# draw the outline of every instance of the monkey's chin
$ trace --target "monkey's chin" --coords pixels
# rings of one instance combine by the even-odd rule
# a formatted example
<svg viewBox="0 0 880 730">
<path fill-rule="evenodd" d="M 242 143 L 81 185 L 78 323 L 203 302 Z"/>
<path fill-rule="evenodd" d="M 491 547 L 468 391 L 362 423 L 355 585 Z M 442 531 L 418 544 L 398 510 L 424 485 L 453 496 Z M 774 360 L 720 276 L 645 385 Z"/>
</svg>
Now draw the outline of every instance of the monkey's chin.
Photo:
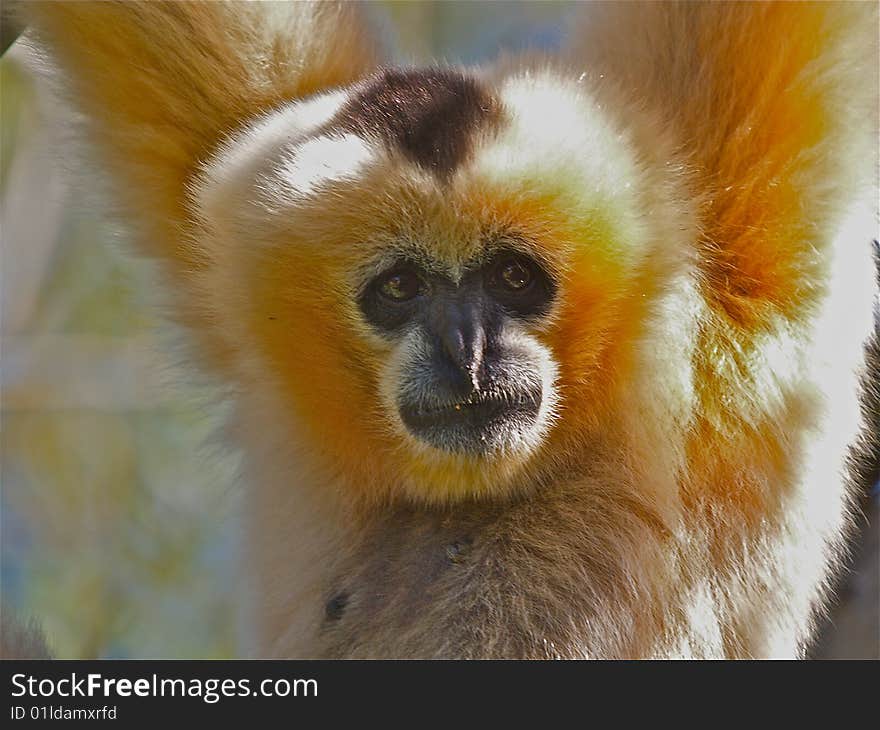
<svg viewBox="0 0 880 730">
<path fill-rule="evenodd" d="M 408 432 L 421 443 L 445 453 L 477 457 L 488 457 L 522 451 L 529 444 L 534 441 L 541 417 L 541 395 L 539 391 L 517 399 L 487 398 L 472 398 L 465 401 L 431 406 L 403 404 L 399 406 L 400 417 Z"/>
</svg>

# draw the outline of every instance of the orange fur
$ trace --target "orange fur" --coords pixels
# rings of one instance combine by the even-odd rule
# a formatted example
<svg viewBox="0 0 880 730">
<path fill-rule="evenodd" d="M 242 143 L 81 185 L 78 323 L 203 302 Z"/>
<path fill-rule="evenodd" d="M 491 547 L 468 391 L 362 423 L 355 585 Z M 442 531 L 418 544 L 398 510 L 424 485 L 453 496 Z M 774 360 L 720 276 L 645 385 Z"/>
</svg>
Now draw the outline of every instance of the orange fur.
<svg viewBox="0 0 880 730">
<path fill-rule="evenodd" d="M 147 253 L 159 257 L 169 275 L 186 277 L 206 264 L 205 254 L 189 237 L 193 213 L 188 190 L 200 163 L 212 154 L 225 137 L 236 131 L 243 122 L 295 98 L 306 96 L 320 89 L 352 82 L 377 62 L 377 48 L 357 24 L 355 4 L 307 3 L 291 18 L 267 5 L 223 1 L 213 2 L 160 1 L 144 3 L 111 0 L 107 2 L 28 2 L 20 8 L 25 20 L 40 35 L 51 41 L 53 54 L 62 71 L 75 68 L 64 90 L 78 107 L 89 110 L 87 118 L 100 160 L 122 184 L 116 193 L 124 217 L 139 230 Z M 181 298 L 179 317 L 189 323 L 211 317 L 187 298 Z"/>
<path fill-rule="evenodd" d="M 776 656 L 801 654 L 847 519 L 846 456 L 859 431 L 857 385 L 874 296 L 869 240 L 876 235 L 876 6 L 856 3 L 591 3 L 566 59 L 510 59 L 484 74 L 500 97 L 507 125 L 480 138 L 472 162 L 442 185 L 394 153 L 350 144 L 343 153 L 358 157 L 356 173 L 307 177 L 289 150 L 294 129 L 321 126 L 334 97 L 308 96 L 351 83 L 370 72 L 375 58 L 347 6 L 297 4 L 283 21 L 259 4 L 63 3 L 29 6 L 26 14 L 65 70 L 130 211 L 144 227 L 144 248 L 170 263 L 185 319 L 201 343 L 202 362 L 234 385 L 237 413 L 233 426 L 247 450 L 250 479 L 248 555 L 256 564 L 257 642 L 261 654 L 324 656 Z M 354 303 L 359 281 L 393 251 L 429 256 L 454 275 L 505 236 L 514 238 L 559 279 L 559 297 L 548 319 L 528 332 L 555 360 L 557 399 L 548 432 L 534 446 L 497 457 L 451 455 L 421 447 L 395 427 L 382 396 L 395 351 L 367 328 Z M 327 627 L 321 604 L 339 589 L 347 595 L 346 622 Z"/>
</svg>

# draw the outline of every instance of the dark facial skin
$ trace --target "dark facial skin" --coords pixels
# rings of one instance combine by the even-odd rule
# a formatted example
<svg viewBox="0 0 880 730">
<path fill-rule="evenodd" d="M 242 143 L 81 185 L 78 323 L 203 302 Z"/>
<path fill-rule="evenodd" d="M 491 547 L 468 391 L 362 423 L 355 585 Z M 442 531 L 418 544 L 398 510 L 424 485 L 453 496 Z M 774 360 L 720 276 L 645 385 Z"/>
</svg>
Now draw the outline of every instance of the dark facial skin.
<svg viewBox="0 0 880 730">
<path fill-rule="evenodd" d="M 505 335 L 505 327 L 512 320 L 534 320 L 548 313 L 555 289 L 552 281 L 537 263 L 521 253 L 502 251 L 485 264 L 466 273 L 458 283 L 409 261 L 401 261 L 369 282 L 358 302 L 368 322 L 385 338 L 397 339 L 411 328 L 420 328 L 429 352 L 411 364 L 399 383 L 397 405 L 401 419 L 411 434 L 430 445 L 446 451 L 481 454 L 495 451 L 516 437 L 517 432 L 530 428 L 536 421 L 543 398 L 541 373 L 535 353 L 514 338 Z"/>
</svg>

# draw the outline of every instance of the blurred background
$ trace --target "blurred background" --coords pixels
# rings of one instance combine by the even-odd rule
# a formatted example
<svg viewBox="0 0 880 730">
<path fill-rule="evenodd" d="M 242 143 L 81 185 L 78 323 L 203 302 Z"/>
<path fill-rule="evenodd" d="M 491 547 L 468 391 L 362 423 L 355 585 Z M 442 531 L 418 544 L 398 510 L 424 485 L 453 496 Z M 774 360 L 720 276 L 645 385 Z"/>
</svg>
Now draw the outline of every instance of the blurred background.
<svg viewBox="0 0 880 730">
<path fill-rule="evenodd" d="M 67 148 L 61 115 L 36 82 L 32 61 L 22 44 L 13 42 L 0 60 L 0 313 L 0 597 L 6 610 L 40 618 L 54 654 L 61 658 L 118 657 L 234 657 L 241 620 L 233 578 L 238 524 L 237 453 L 213 437 L 225 409 L 217 388 L 196 380 L 178 360 L 174 332 L 160 319 L 161 302 L 151 266 L 127 253 L 123 232 L 106 221 L 94 185 L 95 171 L 79 165 Z M 574 6 L 558 2 L 375 2 L 371 8 L 404 63 L 438 59 L 470 64 L 494 57 L 500 49 L 557 47 Z M 817 657 L 880 658 L 877 494 L 866 492 L 852 571 L 840 582 L 838 602 L 812 654 Z M 13 41 L 16 28 L 3 24 L 3 48 Z"/>
</svg>

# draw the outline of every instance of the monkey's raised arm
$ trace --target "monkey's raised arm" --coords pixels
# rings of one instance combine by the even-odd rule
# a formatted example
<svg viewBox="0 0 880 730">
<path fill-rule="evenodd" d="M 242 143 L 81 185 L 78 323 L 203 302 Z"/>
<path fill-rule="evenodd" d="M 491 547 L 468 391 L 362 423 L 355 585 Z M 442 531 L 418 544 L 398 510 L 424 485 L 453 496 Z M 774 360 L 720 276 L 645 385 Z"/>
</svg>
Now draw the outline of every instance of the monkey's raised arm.
<svg viewBox="0 0 880 730">
<path fill-rule="evenodd" d="M 750 326 L 777 312 L 787 316 L 798 312 L 819 279 L 823 262 L 814 253 L 822 250 L 845 205 L 873 174 L 877 134 L 877 3 L 651 2 L 590 4 L 575 42 L 575 56 L 589 73 L 613 84 L 636 104 L 658 111 L 657 124 L 675 129 L 685 164 L 692 170 L 701 201 L 702 255 L 711 302 L 735 321 Z"/>
<path fill-rule="evenodd" d="M 209 157 L 226 135 L 233 133 L 241 123 L 285 102 L 358 79 L 375 64 L 374 48 L 361 23 L 355 22 L 356 4 L 320 3 L 164 2 L 112 2 L 30 2 L 21 4 L 20 13 L 63 70 L 70 98 L 89 120 L 91 135 L 104 162 L 116 178 L 126 212 L 148 227 L 149 253 L 176 258 L 182 253 L 177 224 L 187 217 L 187 188 L 199 163 Z"/>
</svg>

